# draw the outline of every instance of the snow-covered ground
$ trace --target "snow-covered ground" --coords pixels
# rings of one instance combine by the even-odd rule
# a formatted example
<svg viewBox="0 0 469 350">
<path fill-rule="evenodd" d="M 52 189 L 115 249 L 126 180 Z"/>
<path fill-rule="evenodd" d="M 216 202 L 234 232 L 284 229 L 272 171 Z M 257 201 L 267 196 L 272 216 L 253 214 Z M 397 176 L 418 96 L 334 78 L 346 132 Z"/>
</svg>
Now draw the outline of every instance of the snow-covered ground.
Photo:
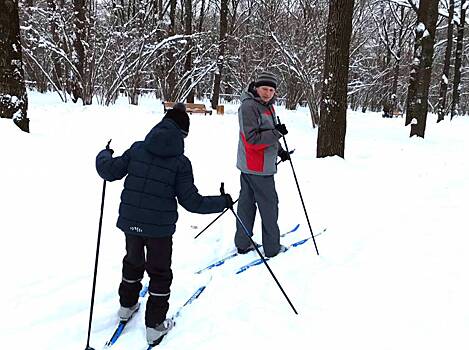
<svg viewBox="0 0 469 350">
<path fill-rule="evenodd" d="M 429 116 L 425 140 L 410 137 L 402 119 L 382 119 L 378 113 L 349 112 L 346 143 L 346 158 L 315 159 L 317 130 L 312 128 L 306 109 L 290 112 L 280 107 L 276 110 L 290 130 L 287 138 L 290 149 L 296 148 L 293 160 L 314 233 L 326 228 L 326 232 L 316 238 L 320 254 L 316 255 L 312 241 L 270 260 L 271 267 L 300 314 L 295 316 L 265 267 L 257 266 L 239 275 L 234 274 L 238 267 L 256 258 L 255 253 L 235 259 L 201 276 L 195 272 L 233 249 L 234 217 L 228 212 L 198 239 L 192 238 L 217 215 L 195 215 L 180 209 L 180 218 L 174 238 L 173 270 L 174 274 L 170 312 L 177 310 L 198 286 L 211 278 L 204 293 L 181 313 L 177 326 L 160 345 L 160 349 L 280 349 L 284 348 L 333 350 L 354 349 L 366 350 L 469 349 L 469 307 L 469 225 L 467 220 L 469 191 L 469 119 L 461 118 L 436 124 L 434 116 Z M 120 154 L 136 140 L 142 139 L 163 114 L 161 102 L 151 98 L 143 98 L 140 106 L 130 106 L 123 97 L 112 107 L 63 104 L 53 95 L 42 95 L 32 92 L 30 98 L 31 135 L 20 132 L 10 120 L 0 119 L 0 216 L 3 249 L 0 255 L 2 312 L 0 338 L 5 349 L 75 350 L 85 349 L 102 185 L 102 181 L 95 172 L 95 156 L 111 137 L 115 154 Z M 235 166 L 238 132 L 236 104 L 226 104 L 224 116 L 192 116 L 190 134 L 186 141 L 186 154 L 192 162 L 196 184 L 203 195 L 217 194 L 222 180 L 227 191 L 237 198 L 239 189 L 239 173 Z M 115 226 L 122 181 L 107 186 L 91 344 L 96 349 L 101 349 L 115 327 L 118 304 L 117 292 L 124 249 L 123 235 Z M 281 241 L 286 245 L 310 235 L 290 166 L 282 162 L 276 178 L 280 201 L 280 229 L 285 232 L 299 222 L 301 228 Z M 144 349 L 146 343 L 142 312 L 138 313 L 113 349 Z M 260 224 L 257 220 L 254 237 L 260 242 Z"/>
</svg>

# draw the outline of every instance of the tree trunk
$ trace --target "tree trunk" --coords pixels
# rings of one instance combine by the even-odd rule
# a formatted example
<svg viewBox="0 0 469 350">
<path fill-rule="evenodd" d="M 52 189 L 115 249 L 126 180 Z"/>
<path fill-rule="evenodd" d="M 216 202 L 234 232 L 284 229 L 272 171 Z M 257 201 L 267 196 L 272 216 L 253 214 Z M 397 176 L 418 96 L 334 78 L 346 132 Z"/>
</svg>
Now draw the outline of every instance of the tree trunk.
<svg viewBox="0 0 469 350">
<path fill-rule="evenodd" d="M 319 99 L 317 95 L 320 95 L 314 91 L 311 91 L 309 88 L 307 91 L 307 102 L 310 113 L 313 128 L 314 128 L 319 124 L 320 116 L 318 112 L 319 112 L 320 108 L 318 104 Z"/>
<path fill-rule="evenodd" d="M 133 105 L 138 105 L 141 92 L 140 88 L 142 88 L 143 77 L 142 72 L 144 69 L 141 64 L 142 60 L 142 53 L 141 48 L 138 53 L 130 56 L 132 60 L 137 60 L 136 66 L 129 75 L 130 77 L 128 84 L 128 90 L 129 103 Z M 141 4 L 135 4 L 136 8 L 135 10 L 136 16 L 135 29 L 138 29 L 138 34 L 140 38 L 145 38 L 145 28 L 144 9 Z M 145 43 L 145 39 L 140 39 L 143 40 L 137 44 L 142 48 Z"/>
<path fill-rule="evenodd" d="M 201 0 L 201 8 L 200 12 L 199 21 L 198 31 L 199 33 L 203 31 L 203 25 L 205 14 L 205 0 Z M 223 2 L 225 0 L 222 0 L 222 4 Z"/>
<path fill-rule="evenodd" d="M 192 0 L 185 0 L 185 35 L 192 35 Z M 190 74 L 192 69 L 192 52 L 191 54 L 192 46 L 192 40 L 188 38 L 187 43 L 187 51 L 185 63 L 185 70 L 186 74 Z M 194 103 L 194 90 L 195 89 L 191 88 L 192 83 L 192 79 L 191 75 L 189 75 L 187 79 L 187 83 L 186 87 L 191 90 L 190 91 L 187 96 L 186 101 L 189 103 Z"/>
<path fill-rule="evenodd" d="M 212 109 L 216 109 L 218 105 L 220 92 L 221 78 L 223 73 L 223 69 L 225 57 L 225 43 L 228 24 L 227 18 L 228 10 L 228 0 L 221 0 L 220 17 L 220 25 L 219 46 L 219 50 L 217 62 L 217 70 L 214 78 L 213 93 L 211 103 Z"/>
<path fill-rule="evenodd" d="M 86 0 L 73 0 L 73 5 L 75 17 L 74 19 L 75 31 L 75 37 L 73 43 L 74 50 L 76 55 L 75 65 L 79 75 L 74 78 L 72 91 L 74 103 L 80 98 L 83 100 L 83 105 L 91 105 L 93 96 L 92 75 L 91 77 L 92 66 L 92 61 L 91 57 L 92 53 L 89 40 L 90 24 L 90 19 L 87 15 L 89 12 L 89 5 Z"/>
<path fill-rule="evenodd" d="M 392 44 L 389 41 L 389 36 L 388 32 L 390 28 L 387 17 L 385 14 L 384 3 L 381 3 L 381 7 L 382 25 L 385 33 L 388 38 L 387 42 L 384 42 L 385 46 L 386 53 L 383 59 L 383 66 L 382 71 L 385 72 L 384 79 L 382 83 L 384 88 L 383 94 L 383 98 L 386 102 L 391 100 L 392 90 L 392 86 L 389 85 L 392 80 L 393 76 L 393 71 L 391 68 L 392 53 L 392 49 L 395 45 L 396 36 L 394 35 Z"/>
<path fill-rule="evenodd" d="M 406 114 L 406 125 L 411 124 L 410 137 L 415 135 L 424 138 L 428 108 L 428 98 L 431 76 L 433 59 L 436 25 L 438 14 L 438 0 L 421 0 L 417 16 L 418 17 L 415 32 L 414 59 L 412 63 L 408 90 Z"/>
<path fill-rule="evenodd" d="M 176 75 L 174 67 L 176 61 L 174 55 L 174 49 L 170 48 L 167 52 L 166 57 L 168 63 L 166 71 L 170 71 L 166 77 L 166 80 L 163 85 L 164 87 L 163 94 L 164 92 L 164 99 L 170 101 L 174 101 L 175 97 Z M 168 31 L 170 36 L 176 35 L 176 12 L 177 0 L 170 0 L 170 27 Z"/>
<path fill-rule="evenodd" d="M 461 70 L 462 60 L 464 33 L 464 28 L 466 9 L 465 4 L 466 0 L 461 0 L 460 15 L 460 20 L 458 26 L 457 39 L 455 61 L 455 67 L 453 83 L 453 99 L 451 105 L 451 120 L 454 116 L 459 109 L 460 93 Z"/>
<path fill-rule="evenodd" d="M 54 0 L 47 0 L 47 6 L 52 15 L 49 19 L 50 29 L 51 36 L 54 43 L 57 47 L 61 47 L 60 38 L 58 32 L 57 18 L 58 16 L 57 11 L 57 7 Z M 52 79 L 54 83 L 60 90 L 64 90 L 64 77 L 60 55 L 52 51 L 51 56 L 54 68 L 54 74 L 52 75 Z"/>
<path fill-rule="evenodd" d="M 42 69 L 38 69 L 37 64 L 34 60 L 29 58 L 27 54 L 26 54 L 23 61 L 25 76 L 34 82 L 35 90 L 41 93 L 44 93 L 48 91 L 48 86 L 47 79 Z M 29 40 L 23 43 L 27 49 L 37 62 L 40 62 L 42 68 L 47 65 L 46 59 L 44 59 L 45 55 L 45 50 L 43 46 L 35 44 L 41 40 L 39 32 L 33 32 L 29 31 L 27 38 L 29 35 Z M 33 13 L 38 10 L 33 0 L 25 0 L 21 3 L 18 2 L 19 6 L 23 13 L 22 25 L 26 27 L 33 27 L 37 24 L 34 21 Z"/>
<path fill-rule="evenodd" d="M 29 132 L 29 120 L 27 116 L 28 99 L 24 79 L 24 75 L 20 34 L 18 8 L 18 0 L 0 0 L 0 40 L 0 117 L 13 119 L 14 122 L 22 131 Z"/>
<path fill-rule="evenodd" d="M 438 117 L 437 122 L 443 121 L 445 113 L 446 107 L 446 103 L 447 93 L 449 74 L 451 55 L 452 50 L 453 30 L 454 3 L 454 0 L 449 0 L 448 18 L 447 39 L 447 44 L 445 54 L 443 70 L 441 78 L 440 85 L 438 104 Z"/>
<path fill-rule="evenodd" d="M 352 30 L 352 17 L 354 4 L 354 0 L 330 0 L 329 5 L 329 11 L 327 27 L 326 52 L 324 66 L 324 70 L 318 134 L 317 147 L 317 157 L 323 157 L 337 155 L 344 158 L 346 126 L 347 92 L 347 88 L 349 64 L 349 53 L 350 41 Z"/>
<path fill-rule="evenodd" d="M 293 72 L 289 71 L 289 74 L 285 82 L 286 84 L 288 93 L 286 97 L 285 106 L 286 110 L 296 110 L 299 103 L 304 96 L 304 91 L 302 87 L 301 82 L 295 75 Z"/>
<path fill-rule="evenodd" d="M 404 7 L 401 7 L 400 12 L 400 24 L 398 38 L 398 42 L 397 57 L 394 68 L 393 77 L 392 89 L 391 94 L 395 96 L 396 96 L 396 100 L 398 101 L 397 94 L 398 83 L 400 68 L 400 64 L 402 56 L 403 37 L 404 17 Z"/>
</svg>

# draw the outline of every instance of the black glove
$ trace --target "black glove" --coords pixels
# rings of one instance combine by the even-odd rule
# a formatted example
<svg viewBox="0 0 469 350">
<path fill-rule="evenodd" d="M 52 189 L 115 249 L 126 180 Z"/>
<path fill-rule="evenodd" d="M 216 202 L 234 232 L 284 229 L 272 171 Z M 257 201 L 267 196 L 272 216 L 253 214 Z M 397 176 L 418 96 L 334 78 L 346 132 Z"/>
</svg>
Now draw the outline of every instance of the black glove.
<svg viewBox="0 0 469 350">
<path fill-rule="evenodd" d="M 283 149 L 281 149 L 278 154 L 278 158 L 279 156 L 282 162 L 283 162 L 290 159 L 290 153 Z"/>
<path fill-rule="evenodd" d="M 275 127 L 276 130 L 280 132 L 283 136 L 288 134 L 288 131 L 285 125 L 286 124 L 276 124 Z"/>
<path fill-rule="evenodd" d="M 231 196 L 229 195 L 231 194 L 222 194 L 224 195 L 221 195 L 225 197 L 226 205 L 225 203 L 225 208 L 233 209 L 233 205 L 234 203 Z"/>
</svg>

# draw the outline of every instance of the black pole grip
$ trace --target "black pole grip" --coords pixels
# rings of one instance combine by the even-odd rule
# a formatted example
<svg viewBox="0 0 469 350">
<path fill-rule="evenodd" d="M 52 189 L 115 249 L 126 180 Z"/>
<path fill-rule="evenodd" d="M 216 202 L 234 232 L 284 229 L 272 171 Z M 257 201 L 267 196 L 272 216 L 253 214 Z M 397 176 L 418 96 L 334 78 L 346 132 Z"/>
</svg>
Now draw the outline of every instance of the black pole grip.
<svg viewBox="0 0 469 350">
<path fill-rule="evenodd" d="M 221 182 L 220 191 L 220 192 L 223 196 L 225 194 L 224 183 L 225 182 Z"/>
</svg>

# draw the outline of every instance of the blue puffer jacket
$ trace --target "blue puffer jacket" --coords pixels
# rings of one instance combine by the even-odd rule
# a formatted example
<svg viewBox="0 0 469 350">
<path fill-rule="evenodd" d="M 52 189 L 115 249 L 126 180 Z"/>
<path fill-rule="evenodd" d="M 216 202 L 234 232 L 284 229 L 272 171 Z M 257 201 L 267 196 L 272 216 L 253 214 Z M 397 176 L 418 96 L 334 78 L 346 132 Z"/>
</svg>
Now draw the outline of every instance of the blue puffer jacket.
<svg viewBox="0 0 469 350">
<path fill-rule="evenodd" d="M 151 130 L 144 140 L 134 143 L 122 156 L 113 158 L 110 151 L 104 149 L 96 156 L 96 168 L 99 174 L 104 180 L 112 181 L 121 179 L 127 175 L 121 197 L 117 226 L 127 234 L 152 237 L 161 237 L 173 235 L 178 217 L 176 199 L 186 210 L 196 213 L 215 213 L 223 211 L 226 205 L 226 200 L 224 196 L 201 196 L 194 184 L 192 168 L 189 159 L 184 156 L 184 143 L 181 131 L 174 121 L 168 118 L 164 119 Z"/>
</svg>

